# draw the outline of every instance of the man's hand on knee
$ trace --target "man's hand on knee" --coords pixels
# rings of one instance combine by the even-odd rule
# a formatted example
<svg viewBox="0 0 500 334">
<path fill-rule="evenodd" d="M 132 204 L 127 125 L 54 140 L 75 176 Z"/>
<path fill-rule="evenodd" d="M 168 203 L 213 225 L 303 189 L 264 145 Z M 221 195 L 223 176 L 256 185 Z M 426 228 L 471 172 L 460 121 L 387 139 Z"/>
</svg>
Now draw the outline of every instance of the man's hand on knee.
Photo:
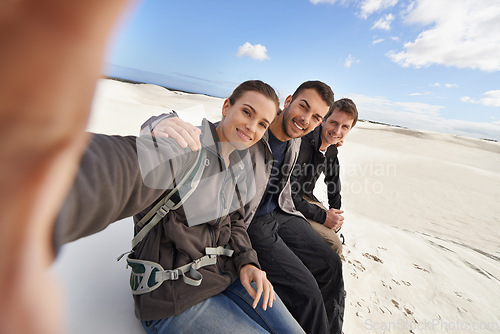
<svg viewBox="0 0 500 334">
<path fill-rule="evenodd" d="M 333 208 L 326 211 L 327 215 L 324 225 L 325 226 L 336 231 L 337 231 L 341 228 L 343 224 L 344 218 L 341 214 L 345 212 L 343 210 L 339 210 Z"/>
</svg>

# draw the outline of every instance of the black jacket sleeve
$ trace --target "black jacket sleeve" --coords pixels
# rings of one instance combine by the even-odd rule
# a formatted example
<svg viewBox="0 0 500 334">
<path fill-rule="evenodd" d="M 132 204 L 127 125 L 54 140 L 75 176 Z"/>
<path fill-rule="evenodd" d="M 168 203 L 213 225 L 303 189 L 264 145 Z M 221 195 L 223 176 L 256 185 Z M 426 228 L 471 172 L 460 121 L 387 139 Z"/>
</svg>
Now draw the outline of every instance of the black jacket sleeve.
<svg viewBox="0 0 500 334">
<path fill-rule="evenodd" d="M 326 160 L 325 176 L 324 180 L 327 187 L 329 206 L 331 208 L 340 209 L 341 205 L 341 192 L 340 173 L 340 167 L 338 158 L 336 155 Z"/>
<path fill-rule="evenodd" d="M 294 204 L 297 210 L 301 212 L 306 218 L 322 224 L 326 221 L 326 211 L 314 204 L 310 203 L 301 196 L 298 196 L 297 193 L 294 193 L 293 198 Z"/>
</svg>

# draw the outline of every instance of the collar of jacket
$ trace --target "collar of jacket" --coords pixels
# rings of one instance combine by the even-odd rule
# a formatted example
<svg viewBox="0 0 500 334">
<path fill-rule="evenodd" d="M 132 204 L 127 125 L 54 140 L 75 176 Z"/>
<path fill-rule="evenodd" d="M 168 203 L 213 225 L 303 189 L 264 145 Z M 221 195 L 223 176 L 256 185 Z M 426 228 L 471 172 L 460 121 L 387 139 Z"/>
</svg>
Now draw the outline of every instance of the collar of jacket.
<svg viewBox="0 0 500 334">
<path fill-rule="evenodd" d="M 216 128 L 220 122 L 212 123 L 205 118 L 204 118 L 200 127 L 201 133 L 200 141 L 203 148 L 204 148 L 216 155 L 217 155 L 220 160 L 223 161 L 222 157 L 220 154 L 221 150 L 220 145 L 220 140 Z M 248 149 L 242 150 L 235 150 L 229 156 L 231 166 L 232 165 L 240 162 L 247 153 Z"/>
<path fill-rule="evenodd" d="M 265 132 L 263 136 L 260 141 L 264 146 L 266 151 L 264 157 L 264 161 L 266 164 L 270 161 L 268 160 L 272 160 L 272 154 L 269 143 L 269 127 Z"/>
<path fill-rule="evenodd" d="M 309 140 L 314 151 L 315 152 L 319 152 L 320 147 L 322 142 L 321 137 L 322 128 L 322 124 L 320 124 L 311 132 L 305 136 Z M 330 145 L 327 149 L 325 156 L 327 158 L 329 158 L 338 154 L 338 150 L 336 145 Z"/>
</svg>

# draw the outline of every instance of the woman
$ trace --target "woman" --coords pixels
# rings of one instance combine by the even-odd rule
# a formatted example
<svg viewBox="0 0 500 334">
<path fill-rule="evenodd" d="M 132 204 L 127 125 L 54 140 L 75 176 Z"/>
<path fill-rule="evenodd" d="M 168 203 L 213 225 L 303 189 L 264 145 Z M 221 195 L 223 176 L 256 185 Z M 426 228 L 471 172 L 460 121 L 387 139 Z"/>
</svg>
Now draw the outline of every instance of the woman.
<svg viewBox="0 0 500 334">
<path fill-rule="evenodd" d="M 294 333 L 303 331 L 280 301 L 275 296 L 272 286 L 259 266 L 256 253 L 252 248 L 243 220 L 245 203 L 251 199 L 253 170 L 246 149 L 260 140 L 279 110 L 278 97 L 270 86 L 260 81 L 247 81 L 238 86 L 222 107 L 222 120 L 216 126 L 205 119 L 202 125 L 202 154 L 181 148 L 171 139 L 149 138 L 115 137 L 95 135 L 83 161 L 72 195 L 79 199 L 68 200 L 61 214 L 56 229 L 56 245 L 99 231 L 113 221 L 135 214 L 137 239 L 128 261 L 133 270 L 131 281 L 137 315 L 148 333 L 217 332 L 240 333 L 279 332 Z M 179 187 L 180 207 L 171 211 L 159 209 L 167 194 Z M 190 187 L 178 186 L 193 171 L 193 180 L 189 180 Z M 78 222 L 78 226 L 67 226 L 66 221 Z M 182 191 L 192 192 L 189 196 L 183 196 Z M 152 219 L 156 219 L 156 224 L 147 224 Z M 147 214 L 154 208 L 153 215 Z"/>
</svg>

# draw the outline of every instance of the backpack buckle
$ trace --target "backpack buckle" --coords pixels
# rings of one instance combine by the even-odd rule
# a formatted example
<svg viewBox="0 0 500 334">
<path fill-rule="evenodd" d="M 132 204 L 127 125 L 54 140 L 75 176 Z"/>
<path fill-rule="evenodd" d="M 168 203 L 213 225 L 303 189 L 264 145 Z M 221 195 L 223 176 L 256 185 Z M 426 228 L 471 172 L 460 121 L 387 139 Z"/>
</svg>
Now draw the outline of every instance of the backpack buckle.
<svg viewBox="0 0 500 334">
<path fill-rule="evenodd" d="M 166 210 L 162 207 L 161 207 L 157 210 L 157 214 L 162 218 L 164 218 L 168 212 L 170 210 Z"/>
</svg>

